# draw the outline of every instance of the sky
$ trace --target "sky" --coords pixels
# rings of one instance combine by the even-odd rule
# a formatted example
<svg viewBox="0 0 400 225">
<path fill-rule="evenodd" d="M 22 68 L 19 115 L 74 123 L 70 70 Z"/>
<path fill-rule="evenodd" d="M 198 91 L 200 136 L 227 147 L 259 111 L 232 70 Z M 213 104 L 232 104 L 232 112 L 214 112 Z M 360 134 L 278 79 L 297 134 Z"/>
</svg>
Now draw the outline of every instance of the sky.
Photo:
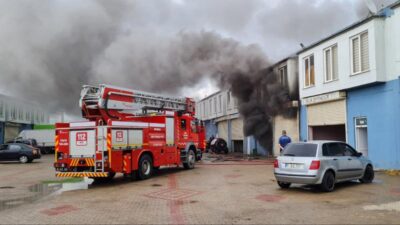
<svg viewBox="0 0 400 225">
<path fill-rule="evenodd" d="M 78 99 L 82 85 L 104 83 L 147 91 L 153 91 L 173 95 L 189 95 L 198 99 L 210 94 L 220 88 L 219 81 L 213 79 L 213 70 L 208 71 L 209 64 L 191 63 L 186 66 L 185 59 L 192 59 L 184 53 L 198 51 L 191 46 L 196 46 L 200 49 L 221 44 L 225 50 L 221 51 L 208 51 L 214 54 L 227 54 L 232 47 L 235 55 L 249 56 L 245 51 L 254 53 L 270 64 L 288 56 L 300 50 L 300 42 L 306 46 L 340 29 L 368 16 L 368 9 L 364 0 L 191 0 L 113 0 L 44 0 L 40 1 L 22 0 L 0 0 L 0 93 L 25 99 L 38 104 L 53 114 L 65 112 L 72 118 L 79 115 Z M 373 0 L 378 9 L 394 0 Z M 225 67 L 212 65 L 212 69 L 220 69 Z M 198 70 L 204 70 L 206 75 L 201 75 Z M 173 66 L 179 67 L 176 71 Z"/>
</svg>

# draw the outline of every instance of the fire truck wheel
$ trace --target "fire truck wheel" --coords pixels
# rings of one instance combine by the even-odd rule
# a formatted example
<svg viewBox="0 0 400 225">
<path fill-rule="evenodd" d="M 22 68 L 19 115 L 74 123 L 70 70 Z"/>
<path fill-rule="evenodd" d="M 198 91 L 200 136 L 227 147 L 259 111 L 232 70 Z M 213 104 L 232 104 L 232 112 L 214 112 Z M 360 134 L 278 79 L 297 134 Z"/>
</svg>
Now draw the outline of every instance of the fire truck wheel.
<svg viewBox="0 0 400 225">
<path fill-rule="evenodd" d="M 147 154 L 143 154 L 145 155 L 142 155 L 139 161 L 138 169 L 137 178 L 141 180 L 147 179 L 151 177 L 153 170 L 153 162 L 151 156 Z"/>
<path fill-rule="evenodd" d="M 195 161 L 196 159 L 195 154 L 193 150 L 189 150 L 188 153 L 188 155 L 187 162 L 184 162 L 183 165 L 185 169 L 193 169 L 195 165 Z"/>
</svg>

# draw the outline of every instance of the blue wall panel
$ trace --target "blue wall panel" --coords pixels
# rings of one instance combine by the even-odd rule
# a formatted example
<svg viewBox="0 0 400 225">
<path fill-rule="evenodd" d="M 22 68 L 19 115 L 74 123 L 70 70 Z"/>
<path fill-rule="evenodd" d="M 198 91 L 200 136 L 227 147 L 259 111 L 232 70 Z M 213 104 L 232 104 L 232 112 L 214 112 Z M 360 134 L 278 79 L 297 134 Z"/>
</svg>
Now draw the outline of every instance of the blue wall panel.
<svg viewBox="0 0 400 225">
<path fill-rule="evenodd" d="M 4 130 L 5 126 L 4 122 L 0 122 L 0 144 L 3 144 L 4 142 Z"/>
<path fill-rule="evenodd" d="M 307 115 L 307 106 L 303 105 L 301 105 L 300 108 L 300 121 L 299 119 L 300 125 L 300 132 L 299 141 L 309 140 L 308 139 L 308 132 Z"/>
<path fill-rule="evenodd" d="M 348 142 L 353 146 L 355 146 L 355 126 L 354 121 L 356 117 L 367 117 L 368 147 L 368 156 L 373 161 L 375 168 L 390 169 L 400 169 L 400 78 L 392 81 L 372 86 L 350 90 L 347 93 L 347 128 Z"/>
<path fill-rule="evenodd" d="M 211 136 L 216 136 L 218 129 L 217 131 L 217 127 L 213 120 L 206 120 L 208 121 L 204 121 L 205 125 L 206 133 L 206 137 L 207 141 Z"/>
</svg>

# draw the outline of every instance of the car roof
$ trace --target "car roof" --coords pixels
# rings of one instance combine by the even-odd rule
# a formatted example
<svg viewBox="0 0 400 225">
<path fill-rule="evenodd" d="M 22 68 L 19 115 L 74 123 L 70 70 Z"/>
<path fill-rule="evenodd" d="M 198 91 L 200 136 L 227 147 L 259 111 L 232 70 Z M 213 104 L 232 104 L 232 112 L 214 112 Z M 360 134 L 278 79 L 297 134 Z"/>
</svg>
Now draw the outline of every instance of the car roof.
<svg viewBox="0 0 400 225">
<path fill-rule="evenodd" d="M 346 143 L 342 141 L 332 140 L 309 140 L 311 141 L 301 142 L 293 142 L 296 143 L 306 143 L 317 144 L 321 145 L 319 144 L 332 143 Z"/>
<path fill-rule="evenodd" d="M 29 145 L 22 143 L 17 143 L 13 142 L 11 143 L 6 143 L 4 144 L 11 145 L 17 145 L 31 147 Z"/>
</svg>

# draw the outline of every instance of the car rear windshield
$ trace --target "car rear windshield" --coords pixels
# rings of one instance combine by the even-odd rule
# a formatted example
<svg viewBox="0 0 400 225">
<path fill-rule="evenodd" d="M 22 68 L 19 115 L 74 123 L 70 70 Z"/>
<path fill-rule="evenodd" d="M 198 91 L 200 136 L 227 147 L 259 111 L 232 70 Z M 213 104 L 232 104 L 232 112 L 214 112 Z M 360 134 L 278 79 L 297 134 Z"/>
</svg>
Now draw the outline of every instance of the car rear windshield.
<svg viewBox="0 0 400 225">
<path fill-rule="evenodd" d="M 283 156 L 287 156 L 304 157 L 315 157 L 316 155 L 317 147 L 318 145 L 317 144 L 305 143 L 292 143 L 287 145 L 283 152 Z"/>
</svg>

